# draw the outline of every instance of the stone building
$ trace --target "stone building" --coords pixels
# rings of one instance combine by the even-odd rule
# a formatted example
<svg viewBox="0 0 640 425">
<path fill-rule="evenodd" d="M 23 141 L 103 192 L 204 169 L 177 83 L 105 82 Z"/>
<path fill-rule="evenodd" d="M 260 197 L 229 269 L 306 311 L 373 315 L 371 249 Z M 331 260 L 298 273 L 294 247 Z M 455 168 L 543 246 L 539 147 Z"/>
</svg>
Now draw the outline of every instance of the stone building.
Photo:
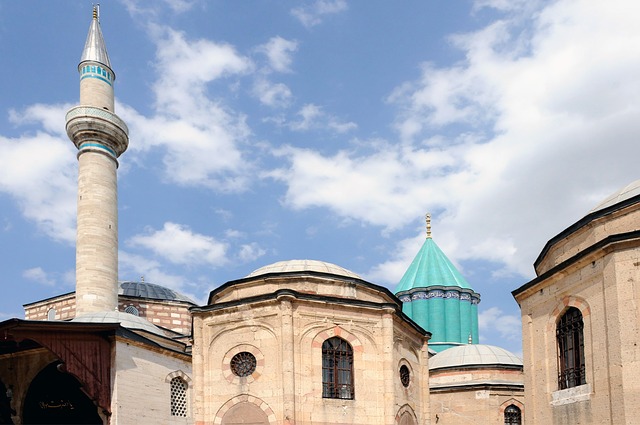
<svg viewBox="0 0 640 425">
<path fill-rule="evenodd" d="M 12 319 L 0 323 L 0 424 L 183 424 L 212 425 L 255 424 L 283 425 L 374 424 L 380 425 L 457 424 L 460 417 L 472 417 L 470 423 L 520 423 L 522 370 L 517 358 L 504 350 L 478 344 L 477 304 L 480 299 L 429 236 L 398 288 L 398 296 L 339 266 L 320 261 L 292 260 L 265 266 L 243 278 L 228 282 L 211 292 L 206 306 L 196 306 L 190 299 L 161 286 L 145 282 L 118 282 L 118 251 L 117 176 L 118 158 L 128 147 L 128 126 L 114 113 L 114 74 L 100 28 L 96 7 L 78 69 L 80 76 L 80 104 L 67 113 L 67 132 L 79 153 L 76 291 L 24 305 L 26 320 Z M 428 348 L 433 327 L 437 350 Z"/>
<path fill-rule="evenodd" d="M 554 237 L 546 244 L 535 263 L 537 277 L 514 291 L 513 295 L 521 307 L 525 380 L 526 422 L 536 424 L 637 424 L 640 417 L 640 384 L 634 375 L 640 366 L 640 290 L 640 179 L 610 196 L 582 218 Z"/>
</svg>

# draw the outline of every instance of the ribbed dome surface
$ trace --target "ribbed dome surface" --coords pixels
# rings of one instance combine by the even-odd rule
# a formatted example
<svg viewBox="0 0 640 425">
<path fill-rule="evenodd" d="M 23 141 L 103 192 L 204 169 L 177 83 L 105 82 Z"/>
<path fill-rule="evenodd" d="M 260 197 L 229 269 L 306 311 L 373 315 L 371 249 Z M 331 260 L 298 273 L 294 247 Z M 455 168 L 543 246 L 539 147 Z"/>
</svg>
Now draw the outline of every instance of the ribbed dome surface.
<svg viewBox="0 0 640 425">
<path fill-rule="evenodd" d="M 606 198 L 594 208 L 589 212 L 592 213 L 601 210 L 638 195 L 640 195 L 640 179 L 639 179 L 622 188 Z"/>
<path fill-rule="evenodd" d="M 146 282 L 139 282 L 127 281 L 125 282 L 120 282 L 118 294 L 120 295 L 137 297 L 161 300 L 179 301 L 183 301 L 195 304 L 195 302 L 186 296 L 169 288 L 159 285 Z"/>
<path fill-rule="evenodd" d="M 451 367 L 472 366 L 504 365 L 523 366 L 522 360 L 514 354 L 500 347 L 490 345 L 478 344 L 468 344 L 447 349 L 437 354 L 429 360 L 429 367 L 431 370 Z"/>
<path fill-rule="evenodd" d="M 360 276 L 344 268 L 331 263 L 315 260 L 289 260 L 287 261 L 281 261 L 259 268 L 251 273 L 246 277 L 254 277 L 271 273 L 278 273 L 297 272 L 310 271 L 319 272 L 354 278 L 361 279 Z"/>
<path fill-rule="evenodd" d="M 400 281 L 395 291 L 397 293 L 410 290 L 416 288 L 424 288 L 432 286 L 458 287 L 464 289 L 471 289 L 470 285 L 432 239 L 428 237 L 416 256 Z"/>
<path fill-rule="evenodd" d="M 110 311 L 106 312 L 100 312 L 88 313 L 74 318 L 71 322 L 102 323 L 120 323 L 121 326 L 128 329 L 137 329 L 142 330 L 159 335 L 164 335 L 162 331 L 157 327 L 144 318 L 130 314 L 117 311 Z"/>
</svg>

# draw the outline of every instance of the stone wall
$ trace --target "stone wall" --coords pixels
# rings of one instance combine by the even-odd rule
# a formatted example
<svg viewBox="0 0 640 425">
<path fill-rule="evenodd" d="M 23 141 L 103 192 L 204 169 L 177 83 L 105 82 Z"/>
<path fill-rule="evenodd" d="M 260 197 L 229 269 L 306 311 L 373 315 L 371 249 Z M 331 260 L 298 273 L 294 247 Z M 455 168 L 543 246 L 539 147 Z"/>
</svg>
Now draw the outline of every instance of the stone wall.
<svg viewBox="0 0 640 425">
<path fill-rule="evenodd" d="M 640 368 L 640 324 L 638 320 L 640 304 L 640 238 L 633 233 L 640 228 L 640 211 L 637 204 L 602 217 L 578 230 L 575 235 L 569 235 L 549 250 L 538 272 L 546 271 L 553 265 L 564 264 L 527 284 L 515 292 L 516 299 L 521 306 L 523 337 L 526 419 L 528 423 L 572 424 L 633 423 L 640 415 L 640 383 L 633 373 Z M 558 355 L 556 333 L 557 322 L 569 307 L 576 307 L 583 316 L 584 355 L 586 368 L 586 385 L 560 390 L 558 386 Z M 620 239 L 604 244 L 592 245 L 612 235 L 621 235 Z"/>
<path fill-rule="evenodd" d="M 111 424 L 150 424 L 187 425 L 193 423 L 192 393 L 192 384 L 190 360 L 188 356 L 172 353 L 166 350 L 157 351 L 131 341 L 117 339 L 115 350 Z M 185 416 L 176 416 L 171 413 L 171 380 L 175 377 L 180 377 L 187 385 L 187 394 L 188 408 Z"/>
</svg>

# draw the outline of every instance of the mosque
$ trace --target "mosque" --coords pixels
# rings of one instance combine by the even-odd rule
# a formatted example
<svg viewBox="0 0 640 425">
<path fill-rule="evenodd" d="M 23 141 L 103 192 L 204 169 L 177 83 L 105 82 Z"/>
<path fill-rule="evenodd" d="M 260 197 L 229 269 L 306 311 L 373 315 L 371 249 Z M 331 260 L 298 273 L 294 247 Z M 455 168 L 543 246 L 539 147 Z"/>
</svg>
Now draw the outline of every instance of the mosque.
<svg viewBox="0 0 640 425">
<path fill-rule="evenodd" d="M 640 414 L 636 396 L 640 389 L 631 371 L 640 362 L 637 277 L 640 257 L 640 183 L 629 186 L 547 243 L 535 265 L 538 276 L 512 293 L 522 308 L 525 361 L 499 347 L 479 344 L 478 305 L 481 299 L 433 240 L 429 216 L 425 241 L 393 293 L 335 264 L 313 260 L 290 260 L 267 265 L 212 290 L 204 306 L 172 290 L 149 282 L 118 282 L 117 158 L 128 148 L 128 126 L 114 113 L 114 74 L 101 32 L 98 13 L 95 7 L 80 65 L 80 104 L 66 114 L 66 130 L 78 151 L 78 202 L 75 291 L 24 305 L 25 318 L 0 321 L 0 424 L 264 424 L 318 425 L 339 424 L 554 424 L 627 423 Z"/>
</svg>

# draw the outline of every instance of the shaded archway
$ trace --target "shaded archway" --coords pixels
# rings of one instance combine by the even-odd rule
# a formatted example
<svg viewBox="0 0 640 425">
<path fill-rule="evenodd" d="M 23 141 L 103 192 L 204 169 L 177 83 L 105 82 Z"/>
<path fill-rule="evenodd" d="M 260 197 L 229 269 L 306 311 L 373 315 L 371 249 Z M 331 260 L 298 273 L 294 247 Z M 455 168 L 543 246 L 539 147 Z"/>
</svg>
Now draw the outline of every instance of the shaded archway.
<svg viewBox="0 0 640 425">
<path fill-rule="evenodd" d="M 7 388 L 1 380 L 0 382 L 0 424 L 13 424 L 11 416 L 15 413 L 11 407 L 11 400 L 8 395 Z"/>
<path fill-rule="evenodd" d="M 242 402 L 233 406 L 227 411 L 222 419 L 222 425 L 233 425 L 237 424 L 256 425 L 268 425 L 269 421 L 267 415 L 259 407 L 252 403 L 248 402 Z"/>
<path fill-rule="evenodd" d="M 24 403 L 23 414 L 23 424 L 104 424 L 98 413 L 98 409 L 91 399 L 82 391 L 80 382 L 72 375 L 61 370 L 61 363 L 55 362 L 45 367 L 34 379 L 29 386 Z"/>
</svg>

